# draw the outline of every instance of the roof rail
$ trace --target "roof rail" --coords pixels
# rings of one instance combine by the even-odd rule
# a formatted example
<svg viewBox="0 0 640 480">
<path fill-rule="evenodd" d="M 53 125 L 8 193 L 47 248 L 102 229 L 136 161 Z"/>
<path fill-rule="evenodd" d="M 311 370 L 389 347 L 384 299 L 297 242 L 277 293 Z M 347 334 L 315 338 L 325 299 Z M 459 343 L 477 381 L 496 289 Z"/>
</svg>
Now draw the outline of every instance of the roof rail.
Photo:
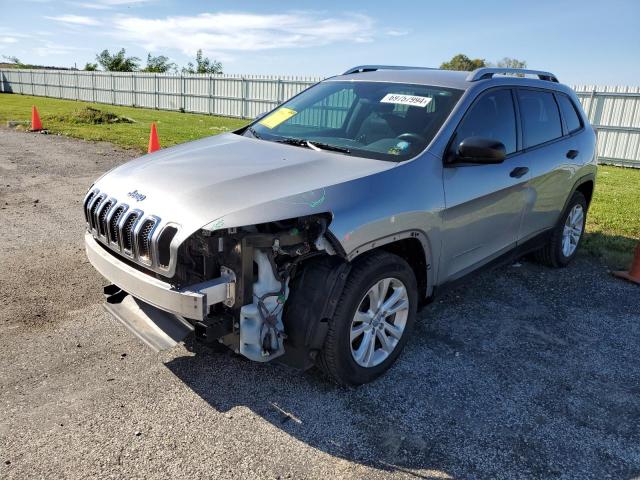
<svg viewBox="0 0 640 480">
<path fill-rule="evenodd" d="M 357 73 L 370 72 L 380 70 L 410 70 L 414 69 L 427 70 L 433 70 L 433 68 L 424 67 L 406 66 L 380 65 L 362 65 L 351 68 L 343 73 L 342 75 L 347 75 Z"/>
<path fill-rule="evenodd" d="M 553 74 L 549 72 L 516 68 L 507 68 L 486 67 L 473 70 L 475 71 L 470 72 L 466 79 L 469 82 L 492 78 L 496 74 L 500 74 L 505 75 L 509 74 L 516 75 L 536 75 L 541 80 L 549 81 L 559 83 L 557 77 Z"/>
</svg>

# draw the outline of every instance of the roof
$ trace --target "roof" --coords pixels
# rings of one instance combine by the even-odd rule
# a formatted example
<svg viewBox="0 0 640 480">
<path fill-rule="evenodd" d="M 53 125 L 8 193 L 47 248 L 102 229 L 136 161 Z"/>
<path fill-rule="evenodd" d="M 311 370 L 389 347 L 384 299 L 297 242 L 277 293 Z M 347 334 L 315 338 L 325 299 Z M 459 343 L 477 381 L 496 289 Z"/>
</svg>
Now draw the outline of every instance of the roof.
<svg viewBox="0 0 640 480">
<path fill-rule="evenodd" d="M 471 86 L 470 82 L 465 81 L 469 72 L 432 69 L 417 69 L 389 70 L 382 69 L 374 71 L 368 71 L 336 76 L 329 79 L 329 81 L 371 81 L 400 83 L 419 84 L 454 88 L 465 90 Z"/>
<path fill-rule="evenodd" d="M 415 67 L 363 66 L 352 69 L 343 74 L 328 79 L 328 81 L 361 81 L 382 82 L 403 83 L 453 88 L 463 90 L 467 90 L 478 85 L 517 85 L 549 88 L 566 91 L 568 87 L 558 83 L 552 73 L 526 70 L 520 70 L 528 74 L 540 74 L 545 79 L 508 75 L 502 75 L 498 73 L 512 73 L 510 69 L 487 68 L 477 70 L 473 72 L 444 70 Z"/>
</svg>

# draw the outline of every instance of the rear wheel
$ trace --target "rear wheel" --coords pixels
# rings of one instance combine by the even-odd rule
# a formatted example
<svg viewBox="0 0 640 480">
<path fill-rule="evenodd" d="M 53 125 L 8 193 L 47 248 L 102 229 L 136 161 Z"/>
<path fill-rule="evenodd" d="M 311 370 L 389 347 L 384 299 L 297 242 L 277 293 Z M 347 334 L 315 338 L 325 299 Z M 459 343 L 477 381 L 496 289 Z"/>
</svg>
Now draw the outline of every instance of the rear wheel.
<svg viewBox="0 0 640 480">
<path fill-rule="evenodd" d="M 587 204 L 585 197 L 581 192 L 575 192 L 572 197 L 559 222 L 554 229 L 551 238 L 547 244 L 535 254 L 535 258 L 542 263 L 549 266 L 558 268 L 567 266 L 575 257 L 584 233 L 586 220 Z"/>
<path fill-rule="evenodd" d="M 386 252 L 375 252 L 361 259 L 354 267 L 348 279 L 331 322 L 323 350 L 319 358 L 319 365 L 333 380 L 340 384 L 355 385 L 370 382 L 390 368 L 400 354 L 409 336 L 415 320 L 417 305 L 417 283 L 411 267 L 401 258 Z"/>
</svg>

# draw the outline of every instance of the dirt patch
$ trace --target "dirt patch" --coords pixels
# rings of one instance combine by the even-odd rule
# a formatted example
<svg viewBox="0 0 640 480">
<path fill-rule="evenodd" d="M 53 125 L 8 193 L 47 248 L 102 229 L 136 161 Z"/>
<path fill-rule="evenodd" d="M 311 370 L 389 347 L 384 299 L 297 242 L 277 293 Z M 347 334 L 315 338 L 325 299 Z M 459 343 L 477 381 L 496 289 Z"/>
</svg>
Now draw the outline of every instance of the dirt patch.
<svg viewBox="0 0 640 480">
<path fill-rule="evenodd" d="M 100 281 L 86 260 L 80 240 L 83 232 L 81 201 L 90 184 L 106 170 L 136 155 L 132 152 L 114 147 L 110 144 L 81 142 L 63 137 L 23 133 L 0 128 L 0 226 L 0 271 L 7 274 L 0 283 L 0 323 L 16 323 L 20 325 L 39 325 L 63 320 L 70 308 L 76 308 L 98 301 Z"/>
<path fill-rule="evenodd" d="M 133 119 L 115 114 L 116 113 L 101 110 L 93 107 L 84 107 L 84 108 L 68 114 L 60 115 L 54 115 L 46 116 L 44 120 L 49 119 L 61 122 L 73 124 L 91 124 L 95 125 L 100 124 L 129 123 L 136 123 Z"/>
</svg>

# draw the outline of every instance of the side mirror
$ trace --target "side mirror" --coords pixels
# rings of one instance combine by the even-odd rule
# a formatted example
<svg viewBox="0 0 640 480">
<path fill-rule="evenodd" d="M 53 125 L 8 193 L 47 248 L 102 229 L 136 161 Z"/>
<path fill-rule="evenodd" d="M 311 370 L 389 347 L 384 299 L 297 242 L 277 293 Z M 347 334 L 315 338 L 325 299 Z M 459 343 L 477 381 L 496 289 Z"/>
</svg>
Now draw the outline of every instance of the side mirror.
<svg viewBox="0 0 640 480">
<path fill-rule="evenodd" d="M 453 162 L 464 163 L 497 164 L 503 162 L 506 156 L 506 149 L 504 144 L 496 140 L 480 137 L 467 137 L 459 145 Z"/>
</svg>

